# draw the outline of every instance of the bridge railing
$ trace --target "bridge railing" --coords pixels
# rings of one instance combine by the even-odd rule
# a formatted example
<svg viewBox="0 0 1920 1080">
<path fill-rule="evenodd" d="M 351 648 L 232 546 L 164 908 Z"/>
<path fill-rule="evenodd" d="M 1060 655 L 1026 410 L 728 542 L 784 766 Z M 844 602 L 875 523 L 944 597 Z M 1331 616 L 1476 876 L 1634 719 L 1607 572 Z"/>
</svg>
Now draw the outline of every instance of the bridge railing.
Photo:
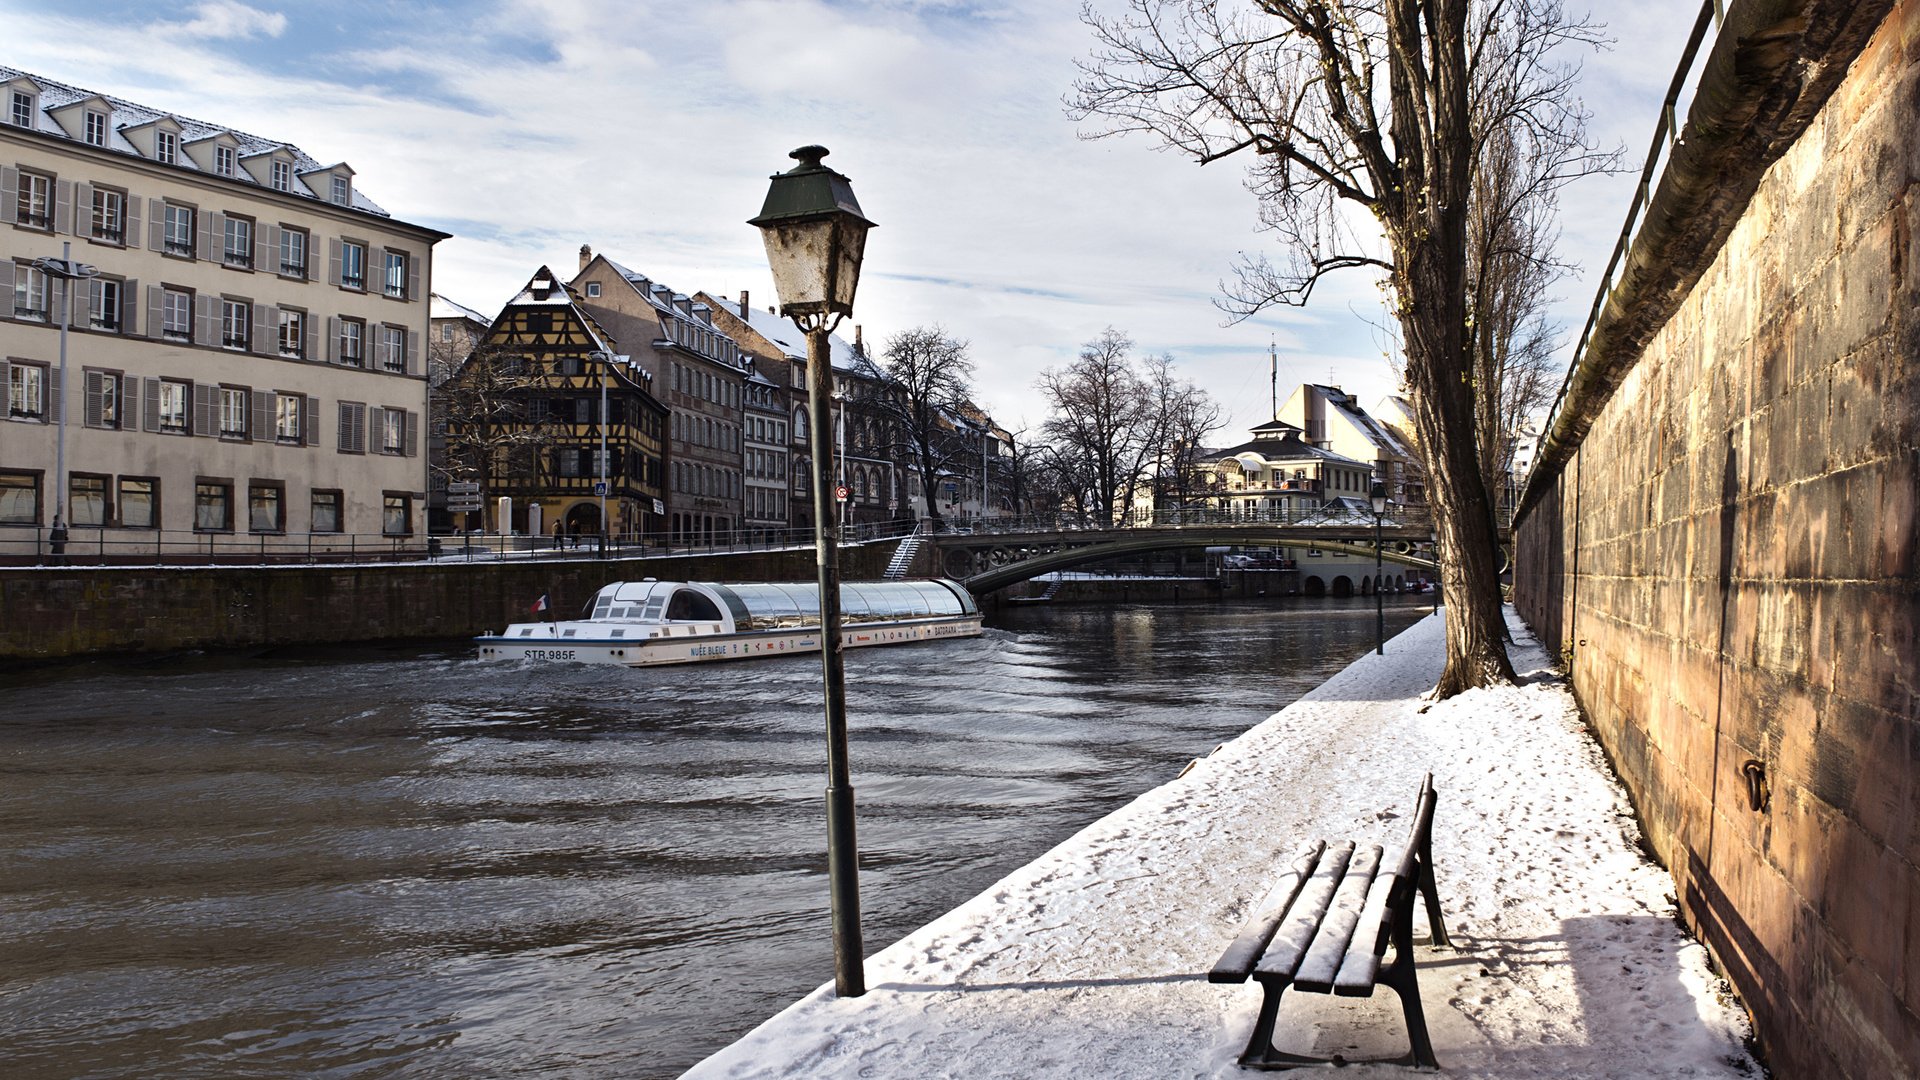
<svg viewBox="0 0 1920 1080">
<path fill-rule="evenodd" d="M 1266 509 L 1176 508 L 1133 512 L 1110 524 L 1090 514 L 1061 512 L 1014 517 L 942 519 L 939 535 L 1024 534 L 1056 532 L 1103 532 L 1129 529 L 1201 526 L 1320 526 L 1349 528 L 1376 524 L 1371 510 L 1335 504 L 1316 507 L 1289 507 Z M 1423 528 L 1432 525 L 1427 506 L 1391 506 L 1379 523 L 1390 528 Z"/>
</svg>

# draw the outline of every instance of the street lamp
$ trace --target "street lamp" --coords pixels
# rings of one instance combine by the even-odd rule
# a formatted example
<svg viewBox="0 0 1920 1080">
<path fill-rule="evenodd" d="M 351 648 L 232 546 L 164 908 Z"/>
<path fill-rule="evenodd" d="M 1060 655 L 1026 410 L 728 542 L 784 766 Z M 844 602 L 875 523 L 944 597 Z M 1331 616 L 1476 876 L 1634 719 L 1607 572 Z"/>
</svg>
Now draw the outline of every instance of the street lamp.
<svg viewBox="0 0 1920 1080">
<path fill-rule="evenodd" d="M 837 993 L 846 998 L 865 994 L 859 907 L 853 789 L 848 765 L 844 673 L 842 664 L 837 515 L 832 513 L 835 445 L 830 413 L 833 388 L 828 334 L 851 311 L 867 232 L 874 224 L 863 216 L 847 178 L 821 164 L 827 148 L 811 144 L 789 154 L 800 163 L 788 172 L 774 175 L 760 215 L 748 222 L 761 229 L 782 312 L 807 336 L 811 486 L 814 500 L 829 781 L 827 790 L 828 854 Z"/>
<path fill-rule="evenodd" d="M 1382 520 L 1387 508 L 1388 499 L 1384 485 L 1376 474 L 1371 486 L 1370 499 L 1376 522 L 1375 546 L 1376 550 L 1376 572 L 1373 589 L 1376 600 L 1376 653 L 1384 655 L 1384 618 L 1383 599 L 1381 595 L 1381 583 L 1383 575 L 1382 548 Z"/>
<path fill-rule="evenodd" d="M 1437 616 L 1440 603 L 1439 566 L 1440 560 L 1437 528 L 1430 528 L 1430 554 L 1433 565 L 1433 576 L 1432 587 L 1434 592 L 1433 609 L 1433 614 Z"/>
<path fill-rule="evenodd" d="M 46 257 L 34 260 L 32 265 L 48 276 L 58 278 L 68 283 L 60 295 L 61 318 L 59 344 L 59 385 L 54 516 L 48 539 L 54 555 L 63 555 L 68 533 L 63 516 L 67 501 L 67 474 L 64 464 L 64 450 L 67 421 L 67 349 L 72 297 L 72 282 L 88 280 L 98 274 L 96 266 L 71 261 L 70 242 L 64 242 L 60 259 Z"/>
</svg>

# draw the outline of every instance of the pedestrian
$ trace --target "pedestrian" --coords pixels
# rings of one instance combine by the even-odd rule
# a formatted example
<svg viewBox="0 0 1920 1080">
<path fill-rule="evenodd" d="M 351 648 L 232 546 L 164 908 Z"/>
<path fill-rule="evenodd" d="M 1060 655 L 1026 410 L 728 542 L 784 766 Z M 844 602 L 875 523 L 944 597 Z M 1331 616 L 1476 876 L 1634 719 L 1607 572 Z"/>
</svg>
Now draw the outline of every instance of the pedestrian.
<svg viewBox="0 0 1920 1080">
<path fill-rule="evenodd" d="M 556 520 L 553 530 L 554 546 L 556 550 L 562 549 L 565 545 L 566 537 L 565 527 L 561 521 Z"/>
</svg>

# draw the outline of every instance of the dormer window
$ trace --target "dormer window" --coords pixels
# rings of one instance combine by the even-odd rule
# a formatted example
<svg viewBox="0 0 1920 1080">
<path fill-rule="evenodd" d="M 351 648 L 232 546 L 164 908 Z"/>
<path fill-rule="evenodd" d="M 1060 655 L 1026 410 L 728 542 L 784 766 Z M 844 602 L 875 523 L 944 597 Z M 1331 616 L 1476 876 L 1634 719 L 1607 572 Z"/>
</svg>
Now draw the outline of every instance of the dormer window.
<svg viewBox="0 0 1920 1080">
<path fill-rule="evenodd" d="M 292 190 L 292 168 L 291 163 L 284 161 L 273 161 L 271 168 L 271 187 L 276 191 L 288 192 Z"/>
<path fill-rule="evenodd" d="M 233 148 L 224 146 L 215 146 L 213 155 L 214 171 L 218 175 L 230 177 L 234 175 L 235 161 L 235 153 Z"/>
<path fill-rule="evenodd" d="M 104 147 L 108 145 L 108 116 L 104 113 L 88 109 L 84 115 L 84 140 L 89 146 Z"/>
<path fill-rule="evenodd" d="M 166 164 L 175 164 L 177 160 L 178 148 L 178 134 L 162 130 L 155 133 L 155 161 Z"/>
<path fill-rule="evenodd" d="M 13 125 L 32 128 L 35 101 L 34 96 L 23 91 L 15 90 L 10 95 L 10 119 Z"/>
<path fill-rule="evenodd" d="M 334 175 L 331 182 L 331 202 L 335 205 L 348 207 L 351 203 L 351 190 L 350 181 L 347 177 Z"/>
</svg>

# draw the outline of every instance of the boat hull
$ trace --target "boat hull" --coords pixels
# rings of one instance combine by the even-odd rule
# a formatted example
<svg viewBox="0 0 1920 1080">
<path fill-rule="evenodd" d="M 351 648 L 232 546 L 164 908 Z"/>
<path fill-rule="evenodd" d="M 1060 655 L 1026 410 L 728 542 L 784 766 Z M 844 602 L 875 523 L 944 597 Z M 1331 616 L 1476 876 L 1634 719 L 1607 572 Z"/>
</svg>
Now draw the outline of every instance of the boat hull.
<svg viewBox="0 0 1920 1080">
<path fill-rule="evenodd" d="M 504 634 L 475 638 L 481 660 L 606 664 L 641 667 L 714 662 L 819 652 L 821 645 L 820 627 L 626 639 L 609 637 L 607 624 L 582 621 L 514 625 Z M 902 644 L 981 635 L 983 621 L 978 613 L 958 617 L 888 622 L 849 623 L 842 626 L 842 648 Z M 534 632 L 530 637 L 520 633 L 530 625 Z"/>
</svg>

